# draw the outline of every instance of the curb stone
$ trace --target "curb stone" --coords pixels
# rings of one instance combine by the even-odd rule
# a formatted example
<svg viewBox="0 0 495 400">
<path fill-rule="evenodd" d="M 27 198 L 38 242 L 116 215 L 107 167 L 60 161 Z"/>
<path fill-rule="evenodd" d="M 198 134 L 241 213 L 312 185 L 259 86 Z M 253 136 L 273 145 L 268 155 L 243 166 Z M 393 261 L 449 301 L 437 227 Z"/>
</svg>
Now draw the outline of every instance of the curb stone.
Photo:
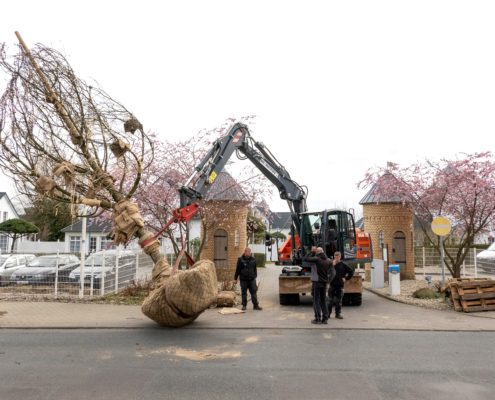
<svg viewBox="0 0 495 400">
<path fill-rule="evenodd" d="M 424 307 L 411 303 L 406 302 L 402 300 L 386 295 L 371 288 L 368 288 L 364 287 L 362 288 L 382 298 L 399 303 L 426 309 L 430 309 L 432 308 Z M 489 319 L 493 319 L 492 317 L 480 315 L 477 315 L 473 313 L 464 313 L 464 312 L 460 314 L 462 314 L 470 317 L 481 318 Z M 434 309 L 437 311 L 455 311 L 450 309 L 446 310 Z"/>
</svg>

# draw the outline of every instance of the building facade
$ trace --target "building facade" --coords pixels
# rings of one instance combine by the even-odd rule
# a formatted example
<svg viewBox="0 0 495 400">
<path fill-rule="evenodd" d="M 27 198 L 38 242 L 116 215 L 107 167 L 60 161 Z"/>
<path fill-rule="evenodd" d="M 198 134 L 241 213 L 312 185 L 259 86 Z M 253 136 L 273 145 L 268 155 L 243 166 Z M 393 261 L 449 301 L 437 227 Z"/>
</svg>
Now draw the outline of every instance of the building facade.
<svg viewBox="0 0 495 400">
<path fill-rule="evenodd" d="M 15 208 L 6 192 L 0 192 L 0 222 L 4 222 L 10 219 L 20 218 Z M 8 235 L 4 234 L 0 234 L 0 252 L 2 253 L 9 252 L 11 248 L 12 240 Z M 23 238 L 17 240 L 18 243 Z"/>
<path fill-rule="evenodd" d="M 360 202 L 363 207 L 363 212 L 364 230 L 371 235 L 373 246 L 373 257 L 376 259 L 381 259 L 386 261 L 386 265 L 397 264 L 400 266 L 400 271 L 401 279 L 415 279 L 414 264 L 414 237 L 413 214 L 407 206 L 402 203 L 401 199 L 389 197 L 377 194 L 376 186 L 373 186 Z M 388 268 L 384 268 L 385 280 L 388 280 Z"/>
<path fill-rule="evenodd" d="M 246 227 L 250 201 L 235 180 L 227 172 L 221 172 L 218 176 L 201 203 L 204 227 L 201 239 L 203 243 L 200 258 L 212 260 L 215 264 L 218 281 L 233 281 L 238 257 L 241 256 L 247 244 L 247 232 Z"/>
<path fill-rule="evenodd" d="M 108 236 L 112 229 L 112 224 L 110 220 L 87 219 L 86 224 L 86 236 L 85 240 L 87 253 L 91 253 L 97 251 L 111 249 L 115 247 L 112 240 Z M 71 253 L 78 253 L 81 251 L 82 239 L 82 230 L 83 220 L 79 219 L 74 223 L 61 230 L 65 233 L 64 242 L 64 252 Z"/>
</svg>

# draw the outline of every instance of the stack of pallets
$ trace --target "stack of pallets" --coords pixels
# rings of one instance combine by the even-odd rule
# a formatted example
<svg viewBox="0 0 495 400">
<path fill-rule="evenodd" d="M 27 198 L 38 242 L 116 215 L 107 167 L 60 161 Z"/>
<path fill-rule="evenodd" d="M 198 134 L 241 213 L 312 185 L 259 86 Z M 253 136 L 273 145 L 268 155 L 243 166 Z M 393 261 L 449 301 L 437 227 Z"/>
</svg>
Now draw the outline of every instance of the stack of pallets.
<svg viewBox="0 0 495 400">
<path fill-rule="evenodd" d="M 495 310 L 495 281 L 488 278 L 458 278 L 449 280 L 448 287 L 455 310 L 458 311 L 470 312 Z"/>
</svg>

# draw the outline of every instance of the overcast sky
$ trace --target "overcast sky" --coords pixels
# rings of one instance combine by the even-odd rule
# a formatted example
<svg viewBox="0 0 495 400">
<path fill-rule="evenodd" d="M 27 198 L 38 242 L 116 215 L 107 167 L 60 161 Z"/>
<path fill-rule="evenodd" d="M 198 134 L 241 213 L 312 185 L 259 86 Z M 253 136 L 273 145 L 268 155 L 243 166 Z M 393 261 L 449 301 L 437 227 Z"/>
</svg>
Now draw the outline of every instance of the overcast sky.
<svg viewBox="0 0 495 400">
<path fill-rule="evenodd" d="M 63 52 L 81 78 L 97 80 L 105 90 L 132 110 L 148 129 L 169 140 L 189 137 L 202 129 L 221 125 L 227 117 L 257 116 L 251 135 L 267 146 L 285 166 L 295 181 L 309 187 L 309 208 L 355 207 L 366 192 L 355 188 L 367 169 L 391 161 L 404 165 L 426 158 L 454 157 L 463 152 L 493 150 L 495 121 L 495 1 L 298 1 L 90 1 L 15 1 L 1 2 L 0 40 L 12 47 L 17 42 L 13 31 L 18 30 L 29 45 L 40 42 Z M 275 195 L 270 203 L 274 211 L 288 211 L 287 206 Z M 2 190 L 12 195 L 8 184 L 2 179 Z"/>
</svg>

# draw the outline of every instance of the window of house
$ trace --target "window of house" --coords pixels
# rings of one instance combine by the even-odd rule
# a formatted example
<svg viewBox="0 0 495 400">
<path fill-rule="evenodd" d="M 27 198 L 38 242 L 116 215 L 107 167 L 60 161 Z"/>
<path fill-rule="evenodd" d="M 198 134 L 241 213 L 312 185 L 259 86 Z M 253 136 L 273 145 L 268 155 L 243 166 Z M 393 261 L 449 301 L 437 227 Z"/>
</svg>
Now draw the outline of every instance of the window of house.
<svg viewBox="0 0 495 400">
<path fill-rule="evenodd" d="M 81 246 L 81 240 L 80 236 L 70 236 L 70 247 L 69 251 L 74 253 L 76 252 L 80 252 Z"/>
<path fill-rule="evenodd" d="M 6 235 L 0 235 L 0 249 L 2 252 L 6 252 L 8 249 L 8 236 Z"/>
<path fill-rule="evenodd" d="M 106 237 L 102 237 L 100 243 L 100 250 L 106 250 L 115 248 L 114 243 L 113 245 L 113 240 Z"/>
<path fill-rule="evenodd" d="M 3 213 L 3 221 L 6 221 L 8 218 L 8 213 L 9 212 L 5 211 Z"/>
<path fill-rule="evenodd" d="M 89 244 L 89 252 L 95 252 L 97 249 L 97 237 L 90 237 Z"/>
</svg>

